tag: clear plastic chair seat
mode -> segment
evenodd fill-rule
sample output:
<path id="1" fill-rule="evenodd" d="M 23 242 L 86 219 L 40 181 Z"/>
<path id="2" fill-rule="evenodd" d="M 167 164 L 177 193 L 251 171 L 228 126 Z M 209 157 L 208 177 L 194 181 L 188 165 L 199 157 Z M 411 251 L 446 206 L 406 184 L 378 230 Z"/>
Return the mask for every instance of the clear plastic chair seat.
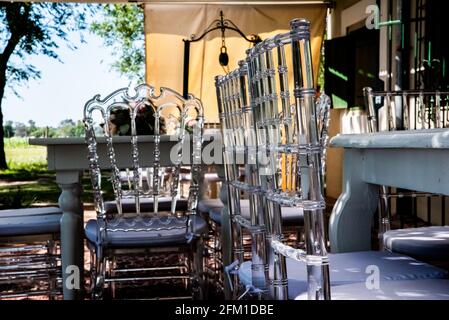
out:
<path id="1" fill-rule="evenodd" d="M 62 212 L 59 208 L 53 207 L 47 207 L 43 208 L 33 208 L 4 210 L 0 212 L 0 236 L 18 236 L 25 235 L 48 234 L 56 233 L 57 235 L 60 231 L 60 220 L 62 216 Z"/>
<path id="2" fill-rule="evenodd" d="M 361 283 L 364 287 L 368 276 L 370 275 L 368 267 L 373 266 L 379 268 L 381 281 L 417 280 L 422 279 L 444 279 L 448 278 L 448 272 L 444 270 L 414 259 L 410 257 L 385 251 L 368 251 L 364 252 L 357 252 L 334 254 L 329 254 L 330 280 L 332 287 L 354 283 Z M 287 264 L 289 295 L 289 299 L 294 299 L 299 295 L 307 292 L 307 272 L 305 264 L 288 258 L 286 260 Z M 251 262 L 244 262 L 239 270 L 239 277 L 241 282 L 245 285 L 251 284 Z"/>
<path id="3" fill-rule="evenodd" d="M 428 279 L 424 280 L 387 281 L 381 281 L 379 284 L 379 288 L 368 288 L 365 283 L 355 283 L 346 285 L 336 286 L 332 288 L 332 299 L 335 300 L 449 300 L 449 280 L 441 279 Z M 306 300 L 308 295 L 302 294 L 295 298 L 295 300 Z"/>
<path id="4" fill-rule="evenodd" d="M 155 222 L 149 227 L 143 223 L 139 223 L 133 228 L 149 229 L 149 231 L 142 232 L 136 231 L 122 231 L 106 232 L 102 245 L 105 247 L 111 246 L 116 248 L 137 247 L 153 247 L 170 246 L 187 244 L 188 240 L 185 229 L 185 221 L 176 222 L 174 221 L 168 224 L 163 224 L 159 222 Z M 98 235 L 98 221 L 93 219 L 88 221 L 85 230 L 86 238 L 92 243 L 98 245 L 101 238 Z M 193 225 L 193 231 L 198 234 L 206 233 L 207 229 L 207 223 L 201 217 L 197 216 L 194 220 Z M 121 223 L 125 225 L 126 221 L 125 218 Z M 120 225 L 116 227 L 120 229 Z M 173 226 L 173 230 L 169 228 Z"/>
<path id="5" fill-rule="evenodd" d="M 424 260 L 445 261 L 449 261 L 449 226 L 431 226 L 433 227 L 409 228 L 405 229 L 391 230 L 384 233 L 383 238 L 384 247 L 390 251 L 407 255 Z"/>

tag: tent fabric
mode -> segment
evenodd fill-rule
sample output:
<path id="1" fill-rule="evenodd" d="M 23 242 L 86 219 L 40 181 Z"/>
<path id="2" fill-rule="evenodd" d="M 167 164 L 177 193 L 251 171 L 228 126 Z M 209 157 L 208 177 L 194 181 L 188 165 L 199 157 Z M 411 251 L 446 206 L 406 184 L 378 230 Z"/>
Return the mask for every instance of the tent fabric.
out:
<path id="1" fill-rule="evenodd" d="M 222 10 L 225 18 L 232 21 L 248 36 L 252 34 L 257 34 L 264 39 L 289 30 L 289 21 L 295 18 L 305 18 L 311 21 L 311 41 L 313 65 L 315 79 L 317 78 L 321 46 L 325 26 L 326 8 L 325 4 L 307 5 L 296 4 L 268 5 L 253 5 L 249 4 L 235 5 L 193 4 L 156 4 L 146 3 L 145 8 L 146 75 L 146 81 L 156 87 L 169 87 L 181 93 L 183 82 L 184 39 L 188 39 L 191 35 L 200 36 L 211 23 L 220 16 Z M 189 79 L 189 92 L 201 99 L 205 108 L 205 117 L 207 122 L 219 122 L 214 83 L 214 76 L 226 73 L 218 61 L 222 41 L 220 29 L 208 34 L 203 40 L 191 43 L 190 50 Z M 245 50 L 253 46 L 234 31 L 227 30 L 225 34 L 227 50 L 229 57 L 229 71 L 237 68 L 238 61 L 245 58 Z"/>

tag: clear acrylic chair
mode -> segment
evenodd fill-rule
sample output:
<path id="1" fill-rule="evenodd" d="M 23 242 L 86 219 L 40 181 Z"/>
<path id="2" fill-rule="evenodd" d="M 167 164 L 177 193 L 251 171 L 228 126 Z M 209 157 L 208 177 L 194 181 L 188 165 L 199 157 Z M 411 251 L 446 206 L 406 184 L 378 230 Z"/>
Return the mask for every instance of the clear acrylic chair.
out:
<path id="1" fill-rule="evenodd" d="M 321 172 L 323 183 L 324 197 L 326 194 L 326 186 L 327 154 L 327 150 L 329 143 L 329 131 L 328 133 L 330 122 L 330 113 L 331 101 L 329 96 L 322 92 L 316 101 L 316 114 L 318 131 L 320 143 L 322 147 L 321 154 Z"/>
<path id="2" fill-rule="evenodd" d="M 253 261 L 236 262 L 238 278 L 242 286 L 234 286 L 234 298 L 248 297 L 247 292 L 258 298 L 292 299 L 305 292 L 310 299 L 330 299 L 330 285 L 366 282 L 366 268 L 376 264 L 382 271 L 380 281 L 415 279 L 439 279 L 447 277 L 447 272 L 405 256 L 387 252 L 372 251 L 331 254 L 327 255 L 323 215 L 324 201 L 322 194 L 322 168 L 325 157 L 323 150 L 327 140 L 320 127 L 327 122 L 319 110 L 329 110 L 329 99 L 325 96 L 317 100 L 312 85 L 312 79 L 308 38 L 308 21 L 294 19 L 291 32 L 266 40 L 247 53 L 247 68 L 248 94 L 253 121 L 252 125 L 242 124 L 256 128 L 255 142 L 256 166 L 260 189 L 255 193 L 262 196 L 261 207 L 255 213 L 256 217 L 264 217 L 263 225 L 255 225 L 266 230 L 266 253 L 268 268 L 268 278 L 266 272 L 257 274 L 258 267 L 253 268 Z M 304 211 L 306 246 L 305 251 L 287 245 L 282 237 L 283 226 L 280 212 L 286 206 L 291 206 L 297 213 Z M 224 129 L 233 128 L 232 116 L 240 114 L 232 111 L 233 101 L 240 96 L 228 88 L 233 71 L 228 76 L 216 78 L 218 103 Z M 234 155 L 242 155 L 235 151 L 235 135 L 223 132 L 226 153 L 225 162 L 228 171 L 233 170 Z M 232 192 L 228 191 L 231 210 L 235 201 Z M 231 214 L 231 218 L 244 222 L 243 215 L 235 219 L 236 213 Z M 234 246 L 239 246 L 241 239 L 234 239 Z M 244 212 L 241 200 L 239 209 Z M 232 183 L 227 175 L 227 185 Z M 253 227 L 250 223 L 246 223 L 248 229 Z"/>
<path id="3" fill-rule="evenodd" d="M 103 99 L 98 95 L 86 103 L 84 110 L 84 119 L 95 208 L 98 219 L 88 221 L 85 231 L 92 257 L 91 267 L 93 294 L 94 298 L 101 298 L 105 285 L 110 284 L 114 295 L 115 283 L 155 280 L 180 279 L 190 289 L 194 298 L 200 298 L 203 293 L 202 248 L 202 236 L 208 232 L 206 222 L 196 214 L 198 198 L 203 136 L 203 108 L 200 100 L 191 95 L 187 98 L 168 88 L 160 88 L 160 94 L 156 95 L 154 87 L 146 84 L 138 85 L 132 92 L 129 88 L 118 89 Z M 109 118 L 112 111 L 117 109 L 128 110 L 131 124 L 130 146 L 131 168 L 121 168 L 116 158 L 113 136 L 109 128 Z M 153 150 L 145 150 L 139 144 L 136 125 L 136 119 L 142 108 L 150 108 L 154 114 Z M 162 254 L 175 254 L 179 257 L 171 265 L 122 267 L 117 263 L 117 256 L 144 258 L 154 253 Z M 110 168 L 110 180 L 112 185 L 116 210 L 106 211 L 102 188 L 102 173 L 99 165 L 106 162 Z M 191 180 L 187 202 L 180 206 L 179 192 L 181 168 L 188 165 L 190 169 Z M 161 142 L 164 138 L 176 143 L 170 152 L 170 170 L 162 167 Z M 178 121 L 177 128 L 170 137 L 163 135 L 160 127 L 161 119 L 175 117 Z M 97 138 L 104 135 L 107 145 L 107 159 L 101 159 L 97 147 Z M 152 166 L 142 168 L 139 160 L 146 153 L 152 153 Z M 166 202 L 167 195 L 163 193 L 162 177 L 167 175 L 170 186 L 169 198 L 170 202 Z M 122 183 L 121 172 L 127 169 L 132 172 L 130 184 Z M 95 122 L 97 116 L 103 124 L 103 130 L 96 130 Z M 141 178 L 145 169 L 147 184 Z M 151 206 L 143 206 L 144 202 Z"/>
<path id="4" fill-rule="evenodd" d="M 7 298 L 28 298 L 34 296 L 45 296 L 52 300 L 61 294 L 61 270 L 60 243 L 60 220 L 63 212 L 57 207 L 40 207 L 38 208 L 28 208 L 1 210 L 0 215 L 0 299 Z"/>
<path id="5" fill-rule="evenodd" d="M 324 234 L 322 186 L 322 163 L 326 160 L 322 145 L 327 143 L 329 100 L 324 94 L 315 105 L 315 93 L 311 80 L 311 67 L 308 37 L 308 23 L 300 20 L 292 23 L 292 32 L 266 40 L 248 51 L 245 63 L 240 62 L 240 68 L 225 76 L 216 78 L 217 94 L 225 144 L 225 158 L 229 188 L 230 209 L 234 225 L 234 252 L 239 254 L 242 238 L 235 230 L 244 227 L 252 233 L 252 262 L 243 264 L 236 253 L 236 267 L 241 282 L 246 284 L 243 292 L 235 289 L 234 297 L 242 297 L 248 292 L 260 298 L 287 299 L 287 279 L 285 257 L 309 258 L 310 270 L 310 289 L 314 298 L 329 298 L 328 270 Z M 305 232 L 307 253 L 290 247 L 283 242 L 283 226 L 287 212 L 296 216 L 308 215 Z M 252 210 L 248 221 L 242 215 L 242 203 L 233 192 L 232 186 L 250 192 L 249 205 Z M 235 182 L 238 160 L 244 165 L 248 179 L 244 182 Z M 288 76 L 289 70 L 293 72 L 297 90 L 291 90 Z M 286 46 L 296 58 L 287 65 Z M 242 281 L 247 265 L 251 265 L 249 281 Z M 300 170 L 300 161 L 306 161 L 308 170 Z M 301 189 L 305 187 L 307 192 L 303 198 Z M 317 116 L 321 116 L 320 127 L 318 128 Z M 292 99 L 289 92 L 295 93 L 296 99 Z M 304 70 L 298 65 L 302 61 Z M 315 247 L 309 244 L 318 243 Z"/>
<path id="6" fill-rule="evenodd" d="M 322 156 L 324 155 L 318 130 L 316 96 L 312 68 L 310 41 L 310 23 L 302 19 L 295 19 L 290 22 L 291 31 L 263 41 L 248 52 L 247 58 L 249 74 L 251 105 L 254 110 L 257 136 L 258 155 L 257 159 L 264 198 L 268 201 L 266 224 L 269 236 L 268 243 L 268 259 L 270 267 L 270 293 L 274 299 L 288 299 L 286 257 L 307 263 L 308 294 L 310 299 L 330 299 L 329 269 L 325 238 L 324 215 L 325 202 L 323 197 Z M 280 209 L 281 205 L 287 205 L 303 211 L 304 217 L 305 251 L 287 245 L 283 242 Z"/>
<path id="7" fill-rule="evenodd" d="M 313 84 L 309 36 L 309 22 L 302 19 L 296 19 L 291 22 L 291 31 L 263 41 L 248 52 L 247 58 L 249 93 L 256 131 L 257 171 L 260 181 L 260 193 L 266 206 L 255 214 L 265 216 L 264 227 L 266 228 L 268 273 L 267 294 L 269 298 L 284 299 L 293 299 L 300 294 L 306 293 L 309 299 L 330 299 L 330 285 L 336 286 L 344 284 L 366 282 L 366 269 L 374 265 L 381 269 L 380 281 L 415 279 L 439 279 L 447 277 L 447 272 L 406 256 L 384 251 L 374 251 L 327 254 L 323 210 L 325 205 L 323 194 L 322 174 L 323 146 L 319 131 L 318 104 L 329 99 L 316 100 Z M 298 212 L 303 211 L 304 216 L 305 250 L 287 245 L 282 237 L 281 206 L 290 206 Z M 247 292 L 255 292 L 258 297 L 265 287 L 259 288 L 254 279 L 251 261 L 246 261 L 238 267 L 238 277 Z"/>
<path id="8" fill-rule="evenodd" d="M 233 254 L 234 262 L 230 265 L 225 267 L 227 279 L 230 283 L 233 299 L 237 298 L 240 292 L 238 278 L 234 276 L 239 267 L 245 260 L 245 253 L 243 231 L 250 233 L 251 243 L 252 278 L 261 295 L 266 293 L 267 276 L 268 268 L 266 260 L 266 230 L 264 223 L 263 210 L 261 206 L 260 181 L 257 173 L 256 146 L 253 113 L 249 104 L 248 75 L 247 64 L 243 61 L 239 61 L 239 68 L 224 76 L 217 76 L 215 80 L 224 147 L 225 172 L 228 194 L 228 206 L 231 222 L 231 236 L 233 244 Z M 244 172 L 243 181 L 240 172 Z M 242 200 L 242 196 L 248 200 Z"/>

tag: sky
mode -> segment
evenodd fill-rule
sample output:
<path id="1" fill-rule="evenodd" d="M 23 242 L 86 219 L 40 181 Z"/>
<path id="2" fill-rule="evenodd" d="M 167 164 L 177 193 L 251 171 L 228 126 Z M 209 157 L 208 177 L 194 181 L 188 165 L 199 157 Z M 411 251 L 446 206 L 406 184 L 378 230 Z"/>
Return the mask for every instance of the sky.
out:
<path id="1" fill-rule="evenodd" d="M 6 88 L 2 109 L 4 116 L 4 121 L 9 121 L 26 123 L 30 120 L 34 120 L 37 126 L 57 126 L 59 122 L 65 119 L 81 120 L 84 103 L 96 94 L 100 94 L 103 97 L 115 90 L 129 85 L 129 80 L 115 72 L 111 70 L 110 66 L 114 59 L 110 48 L 103 47 L 102 38 L 85 31 L 85 43 L 78 43 L 78 49 L 72 51 L 62 44 L 57 51 L 63 63 L 51 58 L 41 55 L 35 55 L 27 57 L 27 62 L 33 64 L 41 73 L 41 79 L 31 80 L 26 84 L 15 89 L 21 97 L 17 98 L 10 88 Z M 78 35 L 72 34 L 71 39 L 79 39 Z"/>

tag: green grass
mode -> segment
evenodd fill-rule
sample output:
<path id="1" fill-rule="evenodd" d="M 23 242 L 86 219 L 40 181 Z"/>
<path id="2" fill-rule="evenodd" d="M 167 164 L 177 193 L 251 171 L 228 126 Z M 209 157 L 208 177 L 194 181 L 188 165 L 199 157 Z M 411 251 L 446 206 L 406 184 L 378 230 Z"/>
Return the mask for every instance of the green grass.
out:
<path id="1" fill-rule="evenodd" d="M 56 203 L 59 195 L 59 190 L 54 178 L 54 173 L 47 171 L 46 148 L 42 146 L 36 146 L 28 145 L 28 138 L 10 138 L 4 140 L 6 157 L 8 166 L 8 170 L 0 170 L 0 206 L 4 208 L 15 208 L 26 207 L 40 203 Z"/>
<path id="2" fill-rule="evenodd" d="M 8 166 L 8 170 L 0 170 L 0 209 L 27 207 L 42 203 L 48 203 L 57 204 L 60 193 L 60 190 L 55 181 L 55 173 L 47 170 L 46 147 L 29 145 L 27 138 L 10 138 L 5 140 L 5 150 Z M 86 173 L 82 180 L 83 187 L 82 202 L 92 202 L 92 188 L 89 177 Z M 109 184 L 105 184 L 105 198 L 110 200 L 112 193 L 112 189 Z"/>
<path id="3" fill-rule="evenodd" d="M 4 179 L 9 177 L 20 180 L 24 180 L 28 178 L 32 179 L 42 173 L 48 173 L 46 155 L 46 147 L 29 145 L 27 138 L 10 138 L 4 140 L 5 144 L 5 152 L 8 166 L 7 170 L 0 171 L 0 179 Z"/>

